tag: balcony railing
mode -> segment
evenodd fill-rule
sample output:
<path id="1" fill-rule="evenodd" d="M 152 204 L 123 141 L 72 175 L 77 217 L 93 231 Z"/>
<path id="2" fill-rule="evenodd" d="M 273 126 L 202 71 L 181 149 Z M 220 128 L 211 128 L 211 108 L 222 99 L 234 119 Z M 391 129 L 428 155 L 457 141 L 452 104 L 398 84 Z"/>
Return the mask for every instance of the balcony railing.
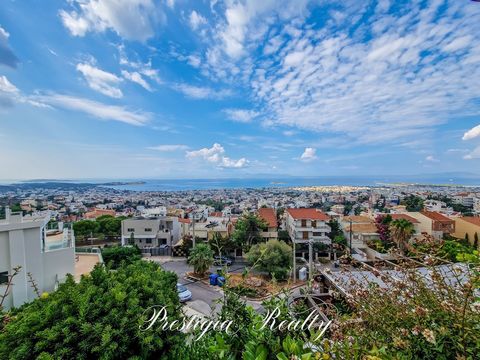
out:
<path id="1" fill-rule="evenodd" d="M 44 252 L 54 251 L 56 250 L 70 248 L 74 247 L 75 243 L 74 232 L 70 229 L 64 229 L 62 234 L 59 234 L 55 236 L 47 236 L 45 239 L 43 249 Z"/>

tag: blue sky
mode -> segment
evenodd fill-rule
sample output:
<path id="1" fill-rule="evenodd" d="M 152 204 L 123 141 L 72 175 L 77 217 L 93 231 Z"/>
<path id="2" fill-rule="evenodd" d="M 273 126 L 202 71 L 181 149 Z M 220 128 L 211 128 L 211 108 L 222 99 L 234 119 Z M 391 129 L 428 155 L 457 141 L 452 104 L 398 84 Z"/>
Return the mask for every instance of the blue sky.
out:
<path id="1" fill-rule="evenodd" d="M 0 179 L 43 178 L 188 178 L 239 177 L 257 174 L 286 174 L 299 176 L 409 174 L 466 171 L 480 173 L 480 3 L 470 1 L 364 1 L 184 0 L 3 0 L 0 9 Z"/>

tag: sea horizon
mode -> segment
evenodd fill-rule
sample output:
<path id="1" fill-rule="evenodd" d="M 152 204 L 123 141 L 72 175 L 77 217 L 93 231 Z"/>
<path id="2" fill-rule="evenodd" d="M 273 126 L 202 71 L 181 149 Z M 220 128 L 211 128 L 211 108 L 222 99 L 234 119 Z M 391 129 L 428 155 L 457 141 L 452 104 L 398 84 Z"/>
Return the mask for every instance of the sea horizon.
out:
<path id="1" fill-rule="evenodd" d="M 208 190 L 252 188 L 256 189 L 265 188 L 281 188 L 327 186 L 361 186 L 370 187 L 400 185 L 441 186 L 480 187 L 480 175 L 466 174 L 456 177 L 451 174 L 426 174 L 422 175 L 388 175 L 380 176 L 358 175 L 354 176 L 350 175 L 322 176 L 290 176 L 286 175 L 233 178 L 220 178 L 162 179 L 143 178 L 117 179 L 43 179 L 21 180 L 0 180 L 0 185 L 32 184 L 41 183 L 67 183 L 100 185 L 118 190 L 139 191 L 171 191 Z"/>

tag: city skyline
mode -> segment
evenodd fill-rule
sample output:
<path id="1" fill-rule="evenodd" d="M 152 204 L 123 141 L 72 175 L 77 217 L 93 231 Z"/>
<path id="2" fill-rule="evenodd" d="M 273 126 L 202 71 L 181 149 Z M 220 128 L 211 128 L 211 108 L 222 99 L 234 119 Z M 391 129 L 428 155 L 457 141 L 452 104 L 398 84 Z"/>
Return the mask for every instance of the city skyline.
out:
<path id="1" fill-rule="evenodd" d="M 370 2 L 284 1 L 281 7 L 274 1 L 177 1 L 132 0 L 120 6 L 116 1 L 77 0 L 40 2 L 32 0 L 6 2 L 0 12 L 0 179 L 171 178 L 242 178 L 259 174 L 309 176 L 334 175 L 402 175 L 454 172 L 476 172 L 480 164 L 480 98 L 478 94 L 480 50 L 480 4 L 469 1 L 404 2 L 374 1 Z"/>

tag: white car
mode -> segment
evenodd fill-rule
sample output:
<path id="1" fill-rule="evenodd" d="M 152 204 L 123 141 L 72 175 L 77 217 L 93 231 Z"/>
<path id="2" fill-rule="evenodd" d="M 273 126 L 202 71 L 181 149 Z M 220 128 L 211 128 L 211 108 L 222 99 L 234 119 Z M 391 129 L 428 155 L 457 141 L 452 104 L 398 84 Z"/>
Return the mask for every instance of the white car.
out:
<path id="1" fill-rule="evenodd" d="M 177 283 L 177 291 L 180 301 L 181 302 L 185 302 L 192 299 L 192 295 L 191 291 L 187 289 L 184 285 Z"/>

